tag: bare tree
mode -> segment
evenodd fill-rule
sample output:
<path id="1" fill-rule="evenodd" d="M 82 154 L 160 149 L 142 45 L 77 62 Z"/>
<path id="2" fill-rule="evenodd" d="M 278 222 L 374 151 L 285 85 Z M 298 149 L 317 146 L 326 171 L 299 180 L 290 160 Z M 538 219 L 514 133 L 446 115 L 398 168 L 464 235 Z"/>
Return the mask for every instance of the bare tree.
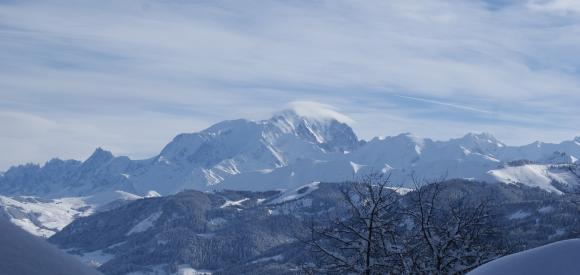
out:
<path id="1" fill-rule="evenodd" d="M 414 227 L 412 235 L 404 245 L 405 250 L 403 260 L 407 272 L 414 274 L 462 274 L 482 264 L 492 260 L 502 255 L 502 251 L 490 241 L 498 232 L 493 224 L 491 212 L 487 200 L 461 197 L 454 197 L 449 194 L 442 196 L 443 182 L 437 181 L 420 187 L 416 182 L 416 188 L 408 197 L 410 202 L 406 212 Z"/>
<path id="2" fill-rule="evenodd" d="M 383 274 L 392 267 L 395 261 L 393 260 L 397 255 L 395 247 L 396 229 L 399 219 L 396 210 L 400 196 L 390 185 L 389 176 L 381 173 L 376 173 L 363 177 L 359 182 L 345 184 L 342 193 L 348 216 L 331 218 L 329 223 L 321 225 L 312 225 L 311 230 L 312 236 L 308 243 L 315 254 L 320 256 L 320 266 L 308 270 L 313 273 L 362 274 Z"/>
<path id="3" fill-rule="evenodd" d="M 311 239 L 307 242 L 318 257 L 318 265 L 307 270 L 308 273 L 341 274 L 464 274 L 478 266 L 506 254 L 494 239 L 500 236 L 498 227 L 495 225 L 489 201 L 476 196 L 464 196 L 450 188 L 441 181 L 431 182 L 421 186 L 416 184 L 416 189 L 404 196 L 399 195 L 396 191 L 388 187 L 390 183 L 387 175 L 373 174 L 360 181 L 346 186 L 342 193 L 348 214 L 332 219 L 326 223 L 312 224 L 311 229 Z"/>

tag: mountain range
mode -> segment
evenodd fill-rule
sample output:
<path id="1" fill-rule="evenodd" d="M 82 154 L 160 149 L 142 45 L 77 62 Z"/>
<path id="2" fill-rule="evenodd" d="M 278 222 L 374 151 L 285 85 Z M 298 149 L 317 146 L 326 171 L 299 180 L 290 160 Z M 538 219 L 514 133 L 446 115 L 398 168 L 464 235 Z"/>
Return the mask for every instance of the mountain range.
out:
<path id="1" fill-rule="evenodd" d="M 352 128 L 338 117 L 306 114 L 297 110 L 286 110 L 275 114 L 270 119 L 258 121 L 240 119 L 220 122 L 200 132 L 179 134 L 155 156 L 147 159 L 133 160 L 125 156 L 116 156 L 100 147 L 85 161 L 53 159 L 43 165 L 27 164 L 13 167 L 0 174 L 0 216 L 6 216 L 16 224 L 35 234 L 47 237 L 57 232 L 77 217 L 86 216 L 139 198 L 171 195 L 187 189 L 206 191 L 230 189 L 255 191 L 290 190 L 312 182 L 340 182 L 376 172 L 390 174 L 393 184 L 402 187 L 413 187 L 416 179 L 458 179 L 526 185 L 557 193 L 577 183 L 577 177 L 570 173 L 569 167 L 577 163 L 580 156 L 580 137 L 557 144 L 538 142 L 522 146 L 508 146 L 487 133 L 475 134 L 471 133 L 459 138 L 441 141 L 417 137 L 409 133 L 388 137 L 378 137 L 368 140 L 359 139 Z"/>
<path id="2" fill-rule="evenodd" d="M 396 183 L 407 187 L 411 182 L 410 176 L 424 177 L 471 178 L 481 180 L 507 180 L 506 171 L 498 171 L 519 161 L 520 166 L 535 164 L 573 164 L 580 158 L 580 137 L 557 144 L 537 142 L 523 146 L 508 146 L 487 133 L 477 134 L 470 133 L 460 138 L 443 141 L 419 138 L 409 134 L 383 138 L 374 138 L 369 141 L 359 139 L 349 125 L 329 117 L 307 117 L 289 110 L 278 113 L 268 120 L 252 121 L 242 119 L 221 122 L 199 132 L 178 135 L 154 157 L 142 160 L 132 160 L 124 156 L 117 156 L 99 147 L 86 161 L 52 159 L 42 166 L 29 164 L 13 167 L 0 175 L 0 194 L 35 196 L 50 198 L 91 195 L 102 191 L 119 190 L 142 196 L 151 191 L 164 195 L 173 194 L 185 189 L 210 190 L 216 189 L 259 190 L 288 189 L 314 181 L 342 181 L 373 170 L 391 173 Z M 550 176 L 551 171 L 540 171 L 551 179 L 566 181 L 556 176 Z"/>

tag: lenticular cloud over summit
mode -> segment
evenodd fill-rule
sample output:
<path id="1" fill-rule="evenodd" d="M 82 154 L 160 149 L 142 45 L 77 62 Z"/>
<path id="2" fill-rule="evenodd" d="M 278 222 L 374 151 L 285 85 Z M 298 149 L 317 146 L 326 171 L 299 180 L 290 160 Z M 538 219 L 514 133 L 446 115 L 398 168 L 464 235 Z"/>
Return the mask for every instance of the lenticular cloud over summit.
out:
<path id="1" fill-rule="evenodd" d="M 330 105 L 312 101 L 295 101 L 288 104 L 291 110 L 300 116 L 312 118 L 317 119 L 332 119 L 343 123 L 350 124 L 354 123 L 353 119 L 337 111 L 336 108 Z"/>

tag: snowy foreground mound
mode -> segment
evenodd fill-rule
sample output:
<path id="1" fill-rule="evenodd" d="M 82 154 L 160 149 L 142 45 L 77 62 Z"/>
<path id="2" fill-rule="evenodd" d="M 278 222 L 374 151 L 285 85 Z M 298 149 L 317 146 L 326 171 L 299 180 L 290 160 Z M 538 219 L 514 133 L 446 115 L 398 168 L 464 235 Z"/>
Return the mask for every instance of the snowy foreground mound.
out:
<path id="1" fill-rule="evenodd" d="M 82 264 L 70 256 L 52 246 L 41 239 L 27 233 L 11 224 L 6 221 L 0 219 L 0 274 L 54 275 L 59 274 L 96 275 L 102 274 Z"/>
<path id="2" fill-rule="evenodd" d="M 580 270 L 580 261 L 577 260 L 580 253 L 580 239 L 571 239 L 557 242 L 536 248 L 506 256 L 479 267 L 468 274 L 470 275 L 510 275 L 515 274 L 538 275 L 543 275 L 547 274 L 554 275 L 562 275 L 577 274 Z"/>

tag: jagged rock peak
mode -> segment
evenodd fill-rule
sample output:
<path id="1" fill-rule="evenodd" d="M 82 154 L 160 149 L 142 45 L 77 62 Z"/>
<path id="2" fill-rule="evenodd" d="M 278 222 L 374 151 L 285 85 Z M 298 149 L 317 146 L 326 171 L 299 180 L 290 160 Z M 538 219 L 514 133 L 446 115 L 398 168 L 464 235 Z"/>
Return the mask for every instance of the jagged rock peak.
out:
<path id="1" fill-rule="evenodd" d="M 467 134 L 462 138 L 467 139 L 486 140 L 497 142 L 499 142 L 500 141 L 491 134 L 486 132 L 476 133 L 475 133 L 472 132 Z"/>
<path id="2" fill-rule="evenodd" d="M 335 111 L 328 109 L 323 109 L 311 110 L 301 107 L 284 110 L 275 114 L 272 118 L 264 123 L 270 123 L 280 130 L 284 133 L 292 134 L 319 144 L 325 149 L 329 151 L 350 151 L 356 148 L 361 143 L 351 127 L 347 123 L 353 120 Z"/>
<path id="3" fill-rule="evenodd" d="M 506 145 L 502 142 L 500 141 L 491 134 L 489 133 L 483 132 L 481 133 L 469 133 L 464 136 L 463 137 L 458 139 L 459 140 L 464 142 L 468 142 L 482 145 L 484 144 L 499 147 L 505 147 Z"/>
<path id="4" fill-rule="evenodd" d="M 101 163 L 106 162 L 114 158 L 113 154 L 109 151 L 104 150 L 100 147 L 98 147 L 93 153 L 84 163 Z"/>

